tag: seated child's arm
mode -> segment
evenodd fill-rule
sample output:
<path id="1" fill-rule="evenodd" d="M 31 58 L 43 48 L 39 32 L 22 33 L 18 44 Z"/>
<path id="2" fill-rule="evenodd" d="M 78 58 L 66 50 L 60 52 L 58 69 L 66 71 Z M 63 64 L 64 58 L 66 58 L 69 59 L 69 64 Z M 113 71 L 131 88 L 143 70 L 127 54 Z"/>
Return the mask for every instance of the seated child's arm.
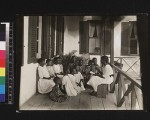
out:
<path id="1" fill-rule="evenodd" d="M 53 77 L 43 77 L 43 79 L 51 79 Z"/>
<path id="2" fill-rule="evenodd" d="M 76 85 L 81 87 L 81 82 L 83 82 L 83 78 L 82 80 L 81 78 L 79 83 L 76 83 L 78 84 Z"/>
<path id="3" fill-rule="evenodd" d="M 60 72 L 60 75 L 63 75 L 63 72 Z"/>
<path id="4" fill-rule="evenodd" d="M 62 93 L 65 94 L 66 94 L 65 85 L 63 85 L 63 89 L 60 85 L 59 87 Z"/>
<path id="5" fill-rule="evenodd" d="M 102 78 L 106 78 L 101 74 L 94 74 L 92 75 L 98 76 Z"/>

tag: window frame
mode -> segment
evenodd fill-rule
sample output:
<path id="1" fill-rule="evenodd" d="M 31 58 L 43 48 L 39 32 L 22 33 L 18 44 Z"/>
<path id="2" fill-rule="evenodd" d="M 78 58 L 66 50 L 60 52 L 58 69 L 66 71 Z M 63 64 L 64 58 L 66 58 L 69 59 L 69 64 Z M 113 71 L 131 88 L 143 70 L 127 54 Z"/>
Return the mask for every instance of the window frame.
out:
<path id="1" fill-rule="evenodd" d="M 138 34 L 136 38 L 130 38 L 130 34 L 128 34 L 128 44 L 127 48 L 128 46 L 127 50 L 127 54 L 125 55 L 123 54 L 121 48 L 122 50 L 122 45 L 121 43 L 121 47 L 120 52 L 121 56 L 139 56 L 139 47 Z M 137 54 L 132 54 L 130 50 L 132 48 L 130 46 L 131 40 L 136 40 L 137 42 Z M 133 24 L 133 22 L 136 26 L 137 25 L 137 21 L 130 21 L 128 22 L 121 22 L 121 27 L 122 27 L 122 23 L 124 23 Z M 122 42 L 122 38 L 121 41 Z M 123 28 L 121 28 L 121 29 L 122 29 Z M 122 34 L 121 33 L 121 35 L 122 35 Z"/>
<path id="2" fill-rule="evenodd" d="M 82 52 L 84 51 L 80 49 L 82 49 L 81 46 L 82 48 L 82 43 L 84 43 L 80 40 L 82 40 L 81 37 L 82 35 L 85 36 L 82 34 L 81 36 L 81 33 L 84 32 L 79 30 L 79 48 L 80 46 L 79 52 L 80 54 L 87 53 L 90 55 L 101 55 L 105 54 L 106 55 L 110 55 L 111 53 L 111 39 L 110 42 L 110 52 L 108 53 L 105 52 L 108 51 L 103 49 L 105 49 L 104 46 L 106 45 L 104 45 L 106 41 L 103 41 L 107 39 L 103 37 L 105 36 L 104 35 L 107 30 L 109 30 L 109 28 L 106 29 L 106 23 L 108 23 L 104 20 L 89 20 L 85 21 L 79 21 L 81 22 L 85 22 L 84 25 L 85 23 L 89 25 L 87 26 L 88 30 L 88 40 L 85 41 L 89 43 L 85 43 L 88 44 L 85 48 L 86 50 L 85 51 L 87 52 Z M 96 37 L 91 37 L 89 34 L 89 32 L 90 22 L 97 23 L 97 24 L 101 24 L 101 28 L 102 32 L 101 30 L 102 34 L 100 39 L 99 37 L 100 43 L 100 52 L 96 53 L 98 52 L 91 53 L 90 50 L 90 46 L 89 42 L 90 38 L 94 38 Z M 81 27 L 79 23 L 79 29 Z M 109 27 L 111 27 L 110 25 Z M 88 49 L 87 47 L 88 45 Z"/>

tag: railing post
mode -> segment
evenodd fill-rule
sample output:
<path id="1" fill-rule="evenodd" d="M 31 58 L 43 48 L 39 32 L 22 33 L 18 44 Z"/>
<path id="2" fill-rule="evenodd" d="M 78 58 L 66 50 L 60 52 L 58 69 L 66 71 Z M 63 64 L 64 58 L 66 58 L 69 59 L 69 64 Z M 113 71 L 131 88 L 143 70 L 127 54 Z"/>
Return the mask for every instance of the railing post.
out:
<path id="1" fill-rule="evenodd" d="M 122 64 L 122 58 L 120 56 L 120 64 Z"/>
<path id="2" fill-rule="evenodd" d="M 118 94 L 117 98 L 118 96 L 117 100 L 117 104 L 119 104 L 120 101 L 122 96 L 122 85 L 120 75 L 122 74 L 119 75 L 118 88 Z"/>
<path id="3" fill-rule="evenodd" d="M 133 86 L 131 94 L 131 110 L 135 110 L 136 108 L 136 94 L 135 89 L 133 84 L 132 88 Z"/>
<path id="4" fill-rule="evenodd" d="M 115 84 L 117 84 L 119 80 L 120 76 L 120 73 L 118 72 L 113 82 L 113 83 L 110 84 L 110 93 L 114 93 L 115 89 Z"/>
<path id="5" fill-rule="evenodd" d="M 135 86 L 134 89 L 135 87 L 136 96 L 139 107 L 142 111 L 143 107 L 143 99 L 142 90 Z"/>

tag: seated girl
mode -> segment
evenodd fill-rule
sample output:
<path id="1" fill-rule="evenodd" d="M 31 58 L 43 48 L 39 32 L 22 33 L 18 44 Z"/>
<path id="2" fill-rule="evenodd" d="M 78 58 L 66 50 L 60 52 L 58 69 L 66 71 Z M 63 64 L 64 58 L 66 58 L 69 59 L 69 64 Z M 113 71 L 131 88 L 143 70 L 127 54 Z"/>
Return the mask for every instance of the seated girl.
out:
<path id="1" fill-rule="evenodd" d="M 90 78 L 91 74 L 90 75 L 91 68 L 92 60 L 89 60 L 88 64 L 86 66 L 85 64 L 85 69 L 82 75 L 83 75 L 84 79 L 84 85 L 86 88 L 87 84 L 87 83 Z"/>
<path id="2" fill-rule="evenodd" d="M 40 78 L 38 82 L 38 92 L 42 94 L 47 93 L 49 93 L 52 89 L 52 88 L 55 84 L 53 81 L 53 77 L 50 76 L 48 71 L 46 67 L 44 59 L 40 58 L 41 59 L 38 59 L 39 66 L 38 67 L 38 73 Z"/>
<path id="3" fill-rule="evenodd" d="M 63 90 L 64 88 L 68 96 L 75 96 L 80 92 L 76 89 L 75 85 L 75 81 L 74 83 L 75 79 L 74 76 L 70 74 L 69 73 L 69 69 L 65 69 L 64 71 L 64 75 L 62 80 Z"/>
<path id="4" fill-rule="evenodd" d="M 85 65 L 83 64 L 83 60 L 81 58 L 79 61 L 79 72 L 83 75 L 85 71 Z"/>
<path id="5" fill-rule="evenodd" d="M 97 89 L 98 85 L 103 84 L 111 84 L 113 81 L 113 71 L 111 67 L 108 62 L 109 61 L 107 56 L 102 56 L 101 58 L 102 70 L 102 74 L 103 72 L 102 76 L 98 76 L 94 74 L 96 73 L 90 72 L 91 74 L 91 76 L 88 82 L 86 83 L 91 86 L 92 86 L 94 90 L 91 94 L 92 95 L 96 95 L 97 91 Z"/>
<path id="6" fill-rule="evenodd" d="M 84 79 L 82 75 L 79 71 L 77 67 L 76 65 L 75 69 L 74 67 L 72 72 L 74 73 L 72 73 L 75 77 L 75 81 L 77 85 L 77 86 L 81 87 L 81 90 L 85 90 L 83 83 L 84 83 Z"/>
<path id="7" fill-rule="evenodd" d="M 54 59 L 54 63 L 53 67 L 55 75 L 61 78 L 63 77 L 63 72 L 61 67 L 60 66 L 59 61 L 59 57 L 55 57 Z"/>
<path id="8" fill-rule="evenodd" d="M 55 74 L 53 67 L 53 61 L 51 59 L 47 59 L 46 61 L 47 65 L 46 67 L 47 67 L 49 74 L 51 77 L 56 77 Z"/>
<path id="9" fill-rule="evenodd" d="M 63 74 L 63 70 L 62 59 L 61 57 L 58 57 L 58 63 L 60 67 L 61 71 L 62 75 Z"/>
<path id="10" fill-rule="evenodd" d="M 69 62 L 69 67 L 68 65 L 69 69 L 69 72 L 71 72 L 71 71 L 76 65 L 76 56 L 72 56 Z"/>
<path id="11" fill-rule="evenodd" d="M 97 63 L 97 58 L 93 58 L 92 61 L 91 67 L 91 71 L 97 74 L 101 74 L 100 67 Z"/>
<path id="12" fill-rule="evenodd" d="M 54 81 L 55 85 L 50 93 L 50 99 L 55 102 L 62 102 L 66 101 L 68 97 L 66 93 L 65 95 L 61 90 L 60 87 L 62 84 L 62 82 L 60 78 L 59 77 L 55 77 L 53 81 Z"/>

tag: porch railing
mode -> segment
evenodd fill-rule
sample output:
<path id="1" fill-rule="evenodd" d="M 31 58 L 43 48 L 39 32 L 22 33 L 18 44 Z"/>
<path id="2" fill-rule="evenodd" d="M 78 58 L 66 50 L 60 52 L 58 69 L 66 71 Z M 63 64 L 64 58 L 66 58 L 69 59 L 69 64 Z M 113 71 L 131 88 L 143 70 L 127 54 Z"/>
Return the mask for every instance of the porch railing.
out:
<path id="1" fill-rule="evenodd" d="M 139 80 L 137 80 L 133 78 L 125 72 L 123 71 L 119 68 L 114 65 L 112 65 L 112 66 L 114 70 L 115 71 L 116 71 L 114 78 L 114 82 L 110 85 L 110 92 L 113 93 L 115 92 L 116 93 L 117 105 L 119 107 L 121 107 L 124 102 L 127 107 L 128 105 L 128 109 L 134 110 L 138 108 L 137 107 L 137 104 L 139 108 L 138 109 L 143 110 L 143 100 L 141 86 L 142 88 L 141 81 Z M 130 81 L 126 84 L 126 80 Z M 125 78 L 127 79 L 124 79 Z"/>
<path id="2" fill-rule="evenodd" d="M 135 74 L 137 79 L 141 79 L 141 76 L 140 73 L 137 73 L 137 71 L 132 68 L 136 65 L 136 63 L 138 63 L 140 61 L 140 57 L 134 57 L 134 56 L 121 56 L 121 57 L 114 57 L 114 59 L 117 59 L 115 61 L 119 62 L 119 63 L 123 64 L 124 68 L 125 66 L 129 68 L 127 70 L 124 71 L 127 73 L 129 72 L 129 70 L 132 70 L 133 73 Z M 130 64 L 128 63 L 127 58 L 128 60 L 130 59 L 131 60 L 137 58 L 132 64 Z M 140 65 L 138 66 L 138 68 L 135 69 L 139 69 L 140 72 Z M 124 64 L 123 63 L 124 63 Z"/>

